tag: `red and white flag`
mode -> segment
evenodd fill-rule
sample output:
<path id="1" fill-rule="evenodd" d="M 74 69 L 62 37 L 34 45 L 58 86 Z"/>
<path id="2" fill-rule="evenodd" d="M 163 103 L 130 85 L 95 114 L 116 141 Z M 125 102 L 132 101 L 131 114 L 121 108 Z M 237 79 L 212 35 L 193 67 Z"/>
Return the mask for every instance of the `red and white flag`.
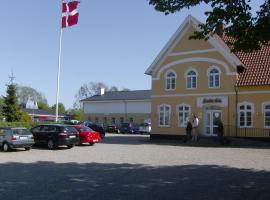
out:
<path id="1" fill-rule="evenodd" d="M 76 25 L 78 23 L 78 19 L 79 15 L 77 7 L 78 7 L 79 1 L 70 1 L 72 2 L 64 3 L 63 1 L 62 6 L 62 28 L 67 28 L 65 27 Z"/>

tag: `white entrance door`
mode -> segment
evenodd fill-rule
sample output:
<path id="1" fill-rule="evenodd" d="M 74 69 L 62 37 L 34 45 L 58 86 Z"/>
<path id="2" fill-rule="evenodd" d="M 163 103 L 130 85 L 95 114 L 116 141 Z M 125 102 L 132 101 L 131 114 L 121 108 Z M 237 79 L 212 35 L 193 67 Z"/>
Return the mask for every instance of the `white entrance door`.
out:
<path id="1" fill-rule="evenodd" d="M 221 111 L 217 110 L 207 110 L 206 113 L 206 124 L 205 135 L 208 136 L 217 136 L 218 134 L 218 123 L 221 119 Z"/>

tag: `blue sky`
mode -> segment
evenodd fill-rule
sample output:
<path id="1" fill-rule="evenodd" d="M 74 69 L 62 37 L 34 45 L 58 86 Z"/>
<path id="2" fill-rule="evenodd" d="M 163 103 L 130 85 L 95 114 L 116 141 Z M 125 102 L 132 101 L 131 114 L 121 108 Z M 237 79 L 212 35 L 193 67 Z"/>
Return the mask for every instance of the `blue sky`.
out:
<path id="1" fill-rule="evenodd" d="M 171 15 L 166 16 L 162 13 L 155 11 L 153 7 L 149 5 L 147 0 L 115 0 L 111 1 L 89 0 L 81 0 L 79 7 L 80 16 L 78 25 L 64 30 L 63 35 L 61 76 L 60 83 L 60 101 L 68 108 L 72 107 L 75 95 L 82 84 L 90 82 L 103 82 L 110 86 L 124 87 L 134 90 L 151 88 L 151 77 L 143 74 L 153 60 L 188 14 L 191 14 L 201 21 L 205 21 L 204 13 L 209 7 L 205 5 Z M 61 0 L 10 0 L 1 2 L 1 12 L 0 63 L 0 95 L 5 95 L 6 85 L 9 81 L 9 77 L 12 71 L 16 77 L 15 82 L 20 85 L 33 87 L 45 95 L 50 105 L 55 104 L 56 92 L 57 70 L 61 12 Z M 261 1 L 254 1 L 253 6 L 256 8 Z"/>

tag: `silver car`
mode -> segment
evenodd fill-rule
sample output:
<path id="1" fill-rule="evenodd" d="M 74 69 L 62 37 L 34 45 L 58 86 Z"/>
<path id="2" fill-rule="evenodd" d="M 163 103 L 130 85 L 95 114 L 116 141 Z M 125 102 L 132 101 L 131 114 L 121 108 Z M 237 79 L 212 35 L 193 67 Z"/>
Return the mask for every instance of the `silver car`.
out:
<path id="1" fill-rule="evenodd" d="M 16 148 L 25 148 L 25 150 L 30 150 L 32 146 L 34 143 L 34 139 L 32 134 L 28 129 L 24 128 L 18 128 L 4 127 L 0 127 L 0 147 L 6 152 Z"/>
<path id="2" fill-rule="evenodd" d="M 142 124 L 141 123 L 139 127 L 139 131 L 141 134 L 145 133 L 150 134 L 151 130 L 151 123 L 143 123 Z"/>

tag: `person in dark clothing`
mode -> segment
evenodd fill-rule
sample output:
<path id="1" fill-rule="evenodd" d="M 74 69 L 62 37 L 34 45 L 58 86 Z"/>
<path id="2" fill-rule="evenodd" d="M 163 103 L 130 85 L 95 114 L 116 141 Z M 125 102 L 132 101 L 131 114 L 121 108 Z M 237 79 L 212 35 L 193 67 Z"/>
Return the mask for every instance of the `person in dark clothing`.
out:
<path id="1" fill-rule="evenodd" d="M 192 124 L 189 120 L 186 127 L 186 137 L 185 141 L 187 142 L 187 141 L 191 140 L 192 136 L 191 134 L 192 130 Z"/>

